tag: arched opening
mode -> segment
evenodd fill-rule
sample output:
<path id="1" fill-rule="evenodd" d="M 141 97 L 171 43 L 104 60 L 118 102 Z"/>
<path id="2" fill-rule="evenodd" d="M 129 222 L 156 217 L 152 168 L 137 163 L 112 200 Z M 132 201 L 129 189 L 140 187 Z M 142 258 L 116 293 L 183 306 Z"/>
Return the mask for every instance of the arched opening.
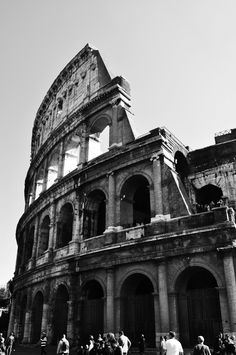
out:
<path id="1" fill-rule="evenodd" d="M 24 296 L 21 302 L 19 302 L 20 311 L 19 322 L 19 327 L 18 334 L 19 342 L 21 343 L 23 340 L 24 335 L 25 321 L 26 310 L 27 302 L 27 296 Z"/>
<path id="2" fill-rule="evenodd" d="M 36 186 L 35 195 L 35 199 L 37 199 L 43 190 L 44 174 L 44 169 L 41 167 L 38 172 L 36 178 Z"/>
<path id="3" fill-rule="evenodd" d="M 59 152 L 57 151 L 55 151 L 51 156 L 48 163 L 47 172 L 47 189 L 53 185 L 55 183 L 58 176 L 58 170 L 59 156 Z"/>
<path id="4" fill-rule="evenodd" d="M 27 263 L 32 256 L 33 245 L 34 241 L 34 234 L 35 228 L 36 227 L 32 226 L 26 236 L 25 253 L 25 262 Z"/>
<path id="5" fill-rule="evenodd" d="M 140 175 L 136 175 L 128 179 L 124 184 L 121 190 L 121 197 L 120 195 L 121 202 L 120 206 L 121 210 L 120 215 L 121 221 L 121 225 L 125 227 L 129 227 L 136 226 L 142 224 L 150 223 L 151 216 L 150 207 L 150 196 L 149 185 L 148 181 L 144 176 Z"/>
<path id="6" fill-rule="evenodd" d="M 62 336 L 62 334 L 67 334 L 67 327 L 68 311 L 68 307 L 69 295 L 67 290 L 65 286 L 64 285 L 60 285 L 57 290 L 55 298 L 55 303 L 53 315 L 53 320 L 52 324 L 53 328 L 53 344 L 57 344 L 59 340 Z"/>
<path id="7" fill-rule="evenodd" d="M 103 290 L 100 284 L 96 280 L 88 281 L 82 290 L 81 325 L 80 333 L 81 331 L 81 341 L 86 342 L 90 334 L 103 334 L 104 328 L 104 295 Z"/>
<path id="8" fill-rule="evenodd" d="M 109 145 L 109 140 L 110 128 L 108 123 L 108 119 L 105 117 L 101 117 L 103 118 L 98 119 L 93 125 L 90 130 L 89 141 L 88 160 L 90 160 L 108 151 Z"/>
<path id="9" fill-rule="evenodd" d="M 152 283 L 145 275 L 140 274 L 136 274 L 127 278 L 124 283 L 121 290 L 121 327 L 125 332 L 130 339 L 133 345 L 137 346 L 140 338 L 140 334 L 144 334 L 146 341 L 148 347 L 155 347 L 155 318 L 153 293 L 154 291 Z"/>
<path id="10" fill-rule="evenodd" d="M 73 224 L 74 214 L 72 206 L 70 203 L 66 203 L 61 209 L 58 222 L 57 223 L 57 246 L 58 248 L 62 247 L 66 245 L 72 240 L 72 236 Z"/>
<path id="11" fill-rule="evenodd" d="M 180 336 L 185 347 L 186 346 L 193 346 L 196 342 L 197 336 L 203 334 L 207 344 L 213 345 L 215 337 L 222 330 L 222 326 L 218 287 L 216 280 L 212 274 L 207 270 L 201 267 L 189 267 L 178 278 L 176 285 L 178 304 L 178 311 L 180 332 Z"/>
<path id="12" fill-rule="evenodd" d="M 50 220 L 49 216 L 45 216 L 40 227 L 39 243 L 38 250 L 38 256 L 40 256 L 48 249 L 49 235 L 50 224 Z"/>
<path id="13" fill-rule="evenodd" d="M 201 188 L 196 191 L 196 196 L 197 208 L 198 212 L 200 212 L 208 210 L 209 208 L 217 206 L 223 195 L 222 189 L 212 184 L 207 184 Z"/>
<path id="14" fill-rule="evenodd" d="M 32 343 L 36 343 L 39 341 L 41 334 L 42 317 L 43 311 L 43 305 L 44 301 L 43 296 L 41 292 L 38 292 L 35 297 L 33 302 L 32 311 Z"/>
<path id="15" fill-rule="evenodd" d="M 84 211 L 83 232 L 84 239 L 89 238 L 95 236 L 102 235 L 105 229 L 106 225 L 106 198 L 104 193 L 100 190 L 95 190 L 88 195 L 87 200 L 87 207 Z"/>
<path id="16" fill-rule="evenodd" d="M 175 154 L 174 158 L 175 166 L 176 170 L 180 177 L 182 182 L 184 183 L 185 178 L 188 176 L 189 172 L 189 166 L 186 157 L 179 151 L 178 150 Z"/>
<path id="17" fill-rule="evenodd" d="M 69 173 L 75 169 L 76 169 L 79 161 L 80 142 L 80 138 L 77 134 L 74 135 L 68 139 L 65 145 L 64 164 L 63 176 L 67 175 Z"/>

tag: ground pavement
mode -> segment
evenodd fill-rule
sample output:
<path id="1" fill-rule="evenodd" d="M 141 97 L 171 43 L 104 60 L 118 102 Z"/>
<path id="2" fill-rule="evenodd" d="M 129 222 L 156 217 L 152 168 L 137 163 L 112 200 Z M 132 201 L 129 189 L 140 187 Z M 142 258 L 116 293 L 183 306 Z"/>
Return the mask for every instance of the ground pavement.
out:
<path id="1" fill-rule="evenodd" d="M 40 355 L 40 346 L 26 345 L 17 345 L 16 347 L 16 351 L 11 354 L 13 355 Z M 56 355 L 56 346 L 50 346 L 50 344 L 47 348 L 47 355 Z M 153 354 L 159 355 L 159 351 L 154 351 L 154 349 L 149 353 L 148 348 L 147 351 L 144 353 L 147 355 L 155 355 Z M 191 349 L 184 349 L 184 355 L 190 355 L 191 353 Z M 70 350 L 70 355 L 76 355 L 76 351 L 73 349 Z M 130 354 L 131 355 L 137 355 L 138 353 L 138 351 L 132 351 L 131 349 Z"/>

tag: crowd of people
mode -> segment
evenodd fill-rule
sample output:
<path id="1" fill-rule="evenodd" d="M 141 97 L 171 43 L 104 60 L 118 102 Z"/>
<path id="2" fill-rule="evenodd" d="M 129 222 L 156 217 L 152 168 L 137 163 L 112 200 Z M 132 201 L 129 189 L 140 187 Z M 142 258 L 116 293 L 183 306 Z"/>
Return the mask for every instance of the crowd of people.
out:
<path id="1" fill-rule="evenodd" d="M 15 352 L 15 337 L 13 331 L 6 339 L 3 337 L 3 333 L 0 333 L 0 354 L 2 354 L 11 355 L 14 350 Z"/>
<path id="2" fill-rule="evenodd" d="M 85 345 L 80 344 L 80 341 L 78 340 L 76 348 L 77 355 L 128 355 L 131 345 L 130 339 L 126 336 L 121 329 L 117 338 L 114 333 L 109 333 L 102 337 L 100 333 L 95 340 L 94 335 L 90 335 Z M 190 354 L 195 355 L 236 355 L 236 340 L 234 335 L 220 333 L 216 338 L 212 349 L 210 350 L 209 346 L 204 344 L 204 337 L 200 335 L 197 338 L 197 343 Z M 168 336 L 161 336 L 159 346 L 159 355 L 183 355 L 184 353 L 182 345 L 176 338 L 175 332 L 170 331 Z M 14 333 L 12 333 L 5 339 L 2 333 L 0 333 L 0 354 L 5 355 L 11 355 L 14 350 L 15 352 L 15 345 L 16 339 Z M 70 344 L 64 333 L 57 345 L 56 355 L 69 355 L 70 351 Z M 45 332 L 43 332 L 39 341 L 41 351 L 41 355 L 47 355 L 47 337 Z M 145 355 L 146 343 L 144 334 L 141 334 L 138 343 L 139 355 Z"/>

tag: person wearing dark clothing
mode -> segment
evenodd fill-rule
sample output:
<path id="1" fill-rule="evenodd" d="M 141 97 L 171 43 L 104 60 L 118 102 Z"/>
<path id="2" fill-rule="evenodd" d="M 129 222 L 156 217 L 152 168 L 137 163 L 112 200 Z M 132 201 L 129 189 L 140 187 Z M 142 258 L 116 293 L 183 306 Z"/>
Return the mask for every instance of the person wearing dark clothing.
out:
<path id="1" fill-rule="evenodd" d="M 211 355 L 211 354 L 210 350 L 208 346 L 204 344 L 204 337 L 199 335 L 197 339 L 198 342 L 197 346 L 196 344 L 193 350 L 193 355 Z"/>
<path id="2" fill-rule="evenodd" d="M 47 340 L 46 333 L 42 333 L 42 335 L 40 341 L 41 355 L 45 355 L 48 353 L 46 352 L 47 346 Z"/>
<path id="3" fill-rule="evenodd" d="M 144 354 L 145 350 L 145 339 L 144 334 L 141 334 L 138 345 L 139 349 L 139 354 L 142 355 Z"/>

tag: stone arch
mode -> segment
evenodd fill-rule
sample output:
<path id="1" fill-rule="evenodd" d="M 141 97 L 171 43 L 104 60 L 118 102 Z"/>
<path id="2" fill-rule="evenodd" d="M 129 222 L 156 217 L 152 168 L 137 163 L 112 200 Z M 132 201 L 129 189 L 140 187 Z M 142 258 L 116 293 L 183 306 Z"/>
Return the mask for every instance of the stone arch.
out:
<path id="1" fill-rule="evenodd" d="M 53 335 L 53 339 L 52 341 L 54 344 L 57 343 L 62 336 L 62 334 L 67 334 L 67 328 L 68 312 L 68 308 L 69 294 L 67 286 L 63 283 L 62 283 L 57 286 L 54 297 L 53 317 L 52 321 Z"/>
<path id="2" fill-rule="evenodd" d="M 110 145 L 110 134 L 111 118 L 107 115 L 102 114 L 98 117 L 92 122 L 88 128 L 88 138 L 89 142 L 88 155 L 88 160 L 90 160 L 108 151 L 108 149 Z"/>
<path id="3" fill-rule="evenodd" d="M 125 180 L 120 190 L 120 224 L 124 227 L 132 227 L 137 225 L 142 224 L 150 223 L 151 217 L 151 208 L 150 187 L 149 180 L 142 174 L 134 174 Z"/>
<path id="4" fill-rule="evenodd" d="M 35 182 L 36 180 L 35 193 L 35 199 L 37 199 L 43 190 L 43 185 L 45 176 L 44 175 L 44 169 L 41 163 L 41 166 L 40 166 L 36 175 Z"/>
<path id="5" fill-rule="evenodd" d="M 180 335 L 184 346 L 192 346 L 196 341 L 197 336 L 200 334 L 204 334 L 206 341 L 209 345 L 213 345 L 215 337 L 222 329 L 221 313 L 218 289 L 219 285 L 214 275 L 207 267 L 203 266 L 189 265 L 180 274 L 179 272 L 175 284 L 175 292 L 177 299 L 177 304 Z"/>
<path id="6" fill-rule="evenodd" d="M 32 307 L 32 340 L 31 338 L 32 343 L 37 343 L 40 338 L 41 333 L 42 319 L 43 311 L 44 297 L 42 292 L 40 291 L 38 291 L 35 295 L 33 300 Z"/>
<path id="7" fill-rule="evenodd" d="M 71 135 L 66 139 L 64 147 L 64 157 L 63 172 L 63 176 L 67 175 L 69 173 L 75 169 L 76 169 L 79 162 L 80 143 L 80 139 L 79 135 L 75 133 Z"/>
<path id="8" fill-rule="evenodd" d="M 57 248 L 63 247 L 69 243 L 72 239 L 73 226 L 74 216 L 74 212 L 73 207 L 71 203 L 67 202 L 61 207 L 57 223 Z"/>
<path id="9" fill-rule="evenodd" d="M 151 347 L 155 347 L 155 320 L 154 299 L 153 295 L 154 291 L 152 280 L 143 273 L 131 273 L 124 281 L 120 290 L 120 325 L 130 339 L 133 345 L 137 345 L 141 334 L 145 334 L 147 346 Z"/>
<path id="10" fill-rule="evenodd" d="M 26 234 L 25 254 L 25 262 L 28 262 L 32 255 L 34 240 L 35 226 L 33 225 L 31 225 L 28 230 Z"/>
<path id="11" fill-rule="evenodd" d="M 196 195 L 197 209 L 200 213 L 208 208 L 207 206 L 211 207 L 215 207 L 219 205 L 221 200 L 223 196 L 223 192 L 221 188 L 217 186 L 210 183 L 206 185 L 205 185 L 196 191 Z"/>
<path id="12" fill-rule="evenodd" d="M 50 154 L 47 167 L 47 189 L 49 188 L 55 183 L 57 178 L 58 178 L 59 160 L 59 147 L 56 147 L 52 153 Z"/>
<path id="13" fill-rule="evenodd" d="M 95 279 L 91 279 L 86 281 L 83 285 L 81 289 L 81 298 L 79 306 L 79 311 L 81 322 L 79 325 L 79 331 L 81 338 L 82 342 L 87 343 L 89 334 L 103 334 L 104 330 L 104 290 L 100 282 Z"/>
<path id="14" fill-rule="evenodd" d="M 41 256 L 48 248 L 49 239 L 50 223 L 51 222 L 50 219 L 49 215 L 45 215 L 40 225 L 39 232 L 39 242 L 38 247 L 37 256 Z"/>
<path id="15" fill-rule="evenodd" d="M 145 268 L 140 268 L 138 267 L 136 268 L 132 268 L 132 269 L 127 271 L 127 272 L 122 273 L 122 276 L 116 286 L 116 297 L 119 297 L 121 293 L 121 289 L 123 284 L 124 284 L 125 280 L 134 274 L 141 274 L 145 276 L 151 280 L 154 289 L 154 293 L 158 292 L 157 288 L 156 279 L 153 272 L 143 269 Z"/>
<path id="16" fill-rule="evenodd" d="M 84 210 L 83 217 L 83 235 L 84 239 L 92 237 L 103 234 L 105 230 L 106 226 L 106 196 L 104 192 L 100 189 L 94 189 L 87 194 L 86 206 Z"/>
<path id="17" fill-rule="evenodd" d="M 184 182 L 184 181 L 188 175 L 190 171 L 189 165 L 187 159 L 184 155 L 183 153 L 178 150 L 175 153 L 174 158 L 174 162 L 176 171 L 179 175 L 182 182 Z"/>

